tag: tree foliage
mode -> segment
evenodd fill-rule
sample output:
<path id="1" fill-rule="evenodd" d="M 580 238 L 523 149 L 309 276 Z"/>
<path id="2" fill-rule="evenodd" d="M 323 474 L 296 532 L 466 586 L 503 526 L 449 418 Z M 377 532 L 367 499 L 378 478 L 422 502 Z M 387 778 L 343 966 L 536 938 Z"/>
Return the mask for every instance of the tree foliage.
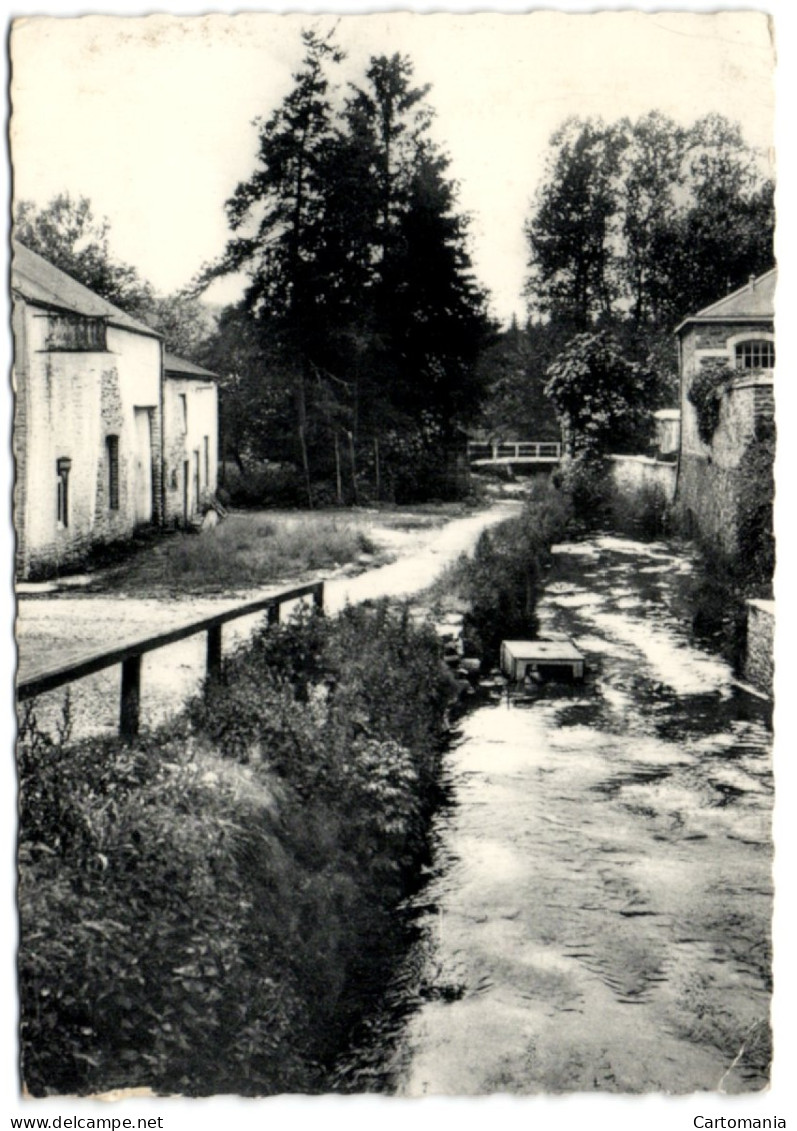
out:
<path id="1" fill-rule="evenodd" d="M 16 239 L 104 299 L 145 323 L 162 335 L 166 350 L 198 362 L 216 321 L 203 303 L 187 291 L 179 291 L 169 295 L 159 295 L 134 267 L 117 259 L 111 249 L 109 220 L 95 216 L 91 202 L 87 197 L 72 198 L 67 192 L 55 196 L 47 205 L 41 207 L 30 201 L 20 200 L 15 207 L 13 228 Z"/>
<path id="2" fill-rule="evenodd" d="M 135 318 L 149 309 L 154 299 L 154 291 L 133 266 L 117 261 L 110 249 L 108 219 L 95 217 L 90 200 L 85 197 L 74 198 L 66 192 L 55 196 L 45 207 L 39 207 L 30 201 L 22 200 L 17 203 L 14 214 L 14 235 L 24 246 L 37 253 L 108 301 L 118 306 Z"/>
<path id="3" fill-rule="evenodd" d="M 431 417 L 444 437 L 473 410 L 481 389 L 475 360 L 488 326 L 483 295 L 474 281 L 466 248 L 467 222 L 456 210 L 456 188 L 447 175 L 448 161 L 428 136 L 433 113 L 427 103 L 428 88 L 414 86 L 412 61 L 401 55 L 373 57 L 362 80 L 341 97 L 331 81 L 343 57 L 332 37 L 303 33 L 305 55 L 289 94 L 267 120 L 260 120 L 257 166 L 249 179 L 239 185 L 226 207 L 233 235 L 221 260 L 206 271 L 204 281 L 242 269 L 250 281 L 238 316 L 249 321 L 254 352 L 268 353 L 292 392 L 294 460 L 302 466 L 310 502 L 318 492 L 318 480 L 337 480 L 337 493 L 357 500 L 362 489 L 390 482 L 389 468 L 378 463 L 390 457 L 390 436 L 422 438 Z M 273 378 L 261 367 L 259 380 L 266 397 Z M 249 433 L 253 449 L 262 445 L 254 419 Z"/>
<path id="4" fill-rule="evenodd" d="M 644 407 L 651 410 L 675 399 L 677 377 L 671 333 L 679 320 L 771 267 L 773 259 L 773 183 L 762 174 L 760 156 L 744 143 L 739 126 L 714 113 L 683 126 L 655 110 L 634 121 L 569 118 L 552 137 L 546 172 L 526 227 L 530 263 L 526 289 L 530 310 L 564 349 L 549 371 L 548 392 L 560 415 L 570 451 L 633 444 L 645 447 Z M 706 416 L 717 407 L 704 398 Z"/>
<path id="5" fill-rule="evenodd" d="M 582 332 L 607 320 L 630 317 L 637 325 L 672 328 L 678 320 L 771 266 L 773 258 L 773 184 L 761 174 L 758 156 L 745 143 L 738 125 L 712 113 L 684 128 L 657 111 L 632 122 L 627 119 L 608 124 L 599 119 L 569 119 L 552 137 L 548 165 L 526 228 L 530 254 L 527 293 L 532 310 L 570 324 Z"/>
<path id="6" fill-rule="evenodd" d="M 622 150 L 628 143 L 620 127 L 606 125 L 600 120 L 570 118 L 553 134 L 543 187 L 538 192 L 533 214 L 525 227 L 530 250 L 530 272 L 527 284 L 527 293 L 536 309 L 571 324 L 574 330 L 583 331 L 603 316 L 610 314 L 617 291 L 617 253 L 612 236 L 618 207 L 616 175 Z"/>
<path id="7" fill-rule="evenodd" d="M 549 368 L 545 393 L 552 401 L 560 418 L 566 454 L 571 457 L 595 457 L 605 452 L 633 449 L 638 441 L 640 429 L 646 430 L 649 410 L 655 406 L 656 375 L 649 367 L 629 360 L 623 355 L 615 339 L 605 331 L 575 336 Z"/>

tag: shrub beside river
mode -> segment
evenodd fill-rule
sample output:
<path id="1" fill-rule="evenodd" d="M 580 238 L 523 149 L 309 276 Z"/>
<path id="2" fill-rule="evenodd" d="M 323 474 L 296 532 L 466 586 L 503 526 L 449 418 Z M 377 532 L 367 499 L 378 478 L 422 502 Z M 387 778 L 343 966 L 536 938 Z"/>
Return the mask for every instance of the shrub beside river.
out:
<path id="1" fill-rule="evenodd" d="M 409 888 L 423 854 L 452 682 L 441 663 L 438 641 L 430 628 L 414 627 L 407 616 L 381 606 L 348 610 L 334 621 L 317 616 L 258 635 L 249 648 L 226 662 L 221 676 L 177 723 L 124 744 L 118 740 L 54 741 L 38 731 L 32 717 L 22 726 L 19 747 L 21 821 L 19 842 L 21 942 L 19 959 L 23 1077 L 33 1095 L 96 1092 L 124 1086 L 148 1086 L 158 1092 L 259 1094 L 324 1090 L 324 1071 L 357 1004 L 353 985 L 390 930 L 390 910 Z"/>
<path id="2" fill-rule="evenodd" d="M 567 535 L 572 523 L 572 506 L 569 493 L 558 489 L 546 479 L 532 483 L 529 496 L 520 515 L 482 532 L 472 556 L 464 555 L 444 573 L 433 589 L 433 597 L 443 605 L 453 597 L 464 607 L 464 628 L 466 648 L 482 658 L 486 667 L 497 663 L 502 639 L 533 638 L 537 632 L 536 607 L 543 588 L 545 570 L 551 559 L 551 545 Z"/>

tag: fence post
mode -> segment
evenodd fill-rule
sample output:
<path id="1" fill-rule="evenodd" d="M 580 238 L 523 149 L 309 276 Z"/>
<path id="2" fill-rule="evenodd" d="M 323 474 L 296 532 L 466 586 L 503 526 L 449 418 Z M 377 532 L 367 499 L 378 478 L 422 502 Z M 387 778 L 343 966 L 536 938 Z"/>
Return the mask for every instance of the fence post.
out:
<path id="1" fill-rule="evenodd" d="M 279 601 L 275 601 L 274 604 L 270 605 L 267 610 L 267 625 L 271 627 L 279 624 L 280 618 L 280 606 Z"/>
<path id="2" fill-rule="evenodd" d="M 322 612 L 324 608 L 324 583 L 320 582 L 315 587 L 313 593 L 313 600 L 314 608 L 320 612 Z"/>
<path id="3" fill-rule="evenodd" d="M 119 732 L 122 738 L 128 739 L 133 738 L 138 734 L 139 728 L 140 683 L 141 673 L 141 654 L 130 657 L 122 662 L 120 714 Z"/>
<path id="4" fill-rule="evenodd" d="M 207 655 L 206 668 L 208 680 L 218 678 L 221 669 L 222 653 L 222 625 L 212 625 L 207 631 Z"/>

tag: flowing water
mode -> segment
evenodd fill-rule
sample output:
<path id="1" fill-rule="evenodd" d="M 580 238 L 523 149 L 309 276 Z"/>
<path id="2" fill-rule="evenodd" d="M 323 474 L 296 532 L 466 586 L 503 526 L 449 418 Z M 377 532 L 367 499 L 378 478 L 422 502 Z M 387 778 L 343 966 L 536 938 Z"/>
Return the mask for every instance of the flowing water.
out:
<path id="1" fill-rule="evenodd" d="M 736 683 L 726 663 L 691 640 L 685 592 L 692 563 L 672 547 L 603 537 L 558 547 L 540 611 L 542 628 L 573 635 L 591 665 L 583 686 L 547 686 L 535 696 L 482 690 L 447 757 L 448 800 L 435 817 L 433 859 L 424 885 L 403 909 L 404 945 L 379 1001 L 360 1028 L 337 1077 L 341 1089 L 415 1095 L 586 1091 L 630 1092 L 749 1091 L 767 1086 L 769 1055 L 772 776 L 769 705 Z"/>

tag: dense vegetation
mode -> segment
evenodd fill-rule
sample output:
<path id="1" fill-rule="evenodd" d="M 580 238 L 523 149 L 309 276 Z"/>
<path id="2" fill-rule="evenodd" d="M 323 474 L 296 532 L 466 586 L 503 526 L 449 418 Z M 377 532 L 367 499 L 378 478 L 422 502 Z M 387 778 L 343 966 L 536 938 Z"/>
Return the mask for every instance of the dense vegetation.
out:
<path id="1" fill-rule="evenodd" d="M 413 880 L 435 791 L 440 738 L 452 686 L 432 630 L 413 627 L 407 616 L 382 607 L 350 609 L 334 621 L 318 616 L 257 636 L 250 649 L 232 658 L 183 720 L 125 745 L 114 739 L 73 742 L 47 738 L 29 718 L 20 735 L 20 977 L 23 1075 L 32 1094 L 95 1092 L 119 1086 L 148 1086 L 160 1092 L 266 1094 L 324 1089 L 324 1070 L 358 1008 L 357 990 L 391 932 L 390 910 Z"/>
<path id="2" fill-rule="evenodd" d="M 717 114 L 708 114 L 685 128 L 655 110 L 635 121 L 569 118 L 551 138 L 548 165 L 526 228 L 530 254 L 527 290 L 532 310 L 570 324 L 574 332 L 585 332 L 612 319 L 624 319 L 653 333 L 671 331 L 678 320 L 773 266 L 774 183 L 762 174 L 761 157 L 746 145 L 738 126 Z"/>
<path id="3" fill-rule="evenodd" d="M 249 281 L 241 304 L 226 312 L 208 356 L 233 377 L 225 386 L 225 435 L 229 453 L 243 469 L 260 459 L 281 460 L 299 468 L 305 503 L 359 501 L 365 497 L 408 499 L 446 494 L 443 454 L 461 425 L 476 412 L 482 391 L 476 360 L 490 330 L 484 295 L 473 278 L 467 247 L 467 220 L 456 209 L 456 186 L 447 174 L 448 160 L 430 137 L 429 87 L 414 86 L 412 61 L 400 55 L 372 57 L 363 78 L 341 98 L 334 81 L 343 56 L 332 38 L 304 32 L 304 58 L 288 95 L 268 117 L 258 121 L 257 167 L 226 204 L 232 235 L 222 259 L 205 270 L 203 285 L 226 273 L 245 273 Z"/>
<path id="4" fill-rule="evenodd" d="M 545 173 L 537 190 L 526 227 L 529 258 L 526 291 L 530 319 L 524 328 L 510 327 L 483 355 L 488 392 L 479 423 L 489 434 L 510 438 L 552 439 L 550 409 L 544 406 L 544 391 L 554 374 L 572 366 L 574 349 L 594 357 L 609 347 L 628 373 L 634 365 L 648 376 L 642 398 L 624 382 L 617 388 L 627 400 L 628 413 L 614 422 L 600 419 L 610 451 L 644 450 L 651 435 L 641 417 L 631 429 L 633 413 L 676 403 L 678 376 L 673 330 L 680 320 L 773 266 L 774 188 L 761 156 L 746 144 L 737 125 L 713 113 L 686 127 L 655 110 L 635 121 L 570 118 L 551 136 Z M 591 379 L 582 386 L 584 412 L 613 414 L 619 397 L 596 397 Z"/>
<path id="5" fill-rule="evenodd" d="M 436 583 L 432 591 L 439 602 L 452 597 L 465 606 L 464 627 L 466 649 L 481 658 L 485 669 L 497 664 L 501 639 L 534 637 L 537 632 L 536 606 L 542 594 L 545 571 L 550 562 L 550 547 L 571 529 L 574 516 L 570 491 L 559 489 L 547 479 L 531 484 L 530 495 L 520 515 L 483 532 L 480 536 L 472 556 L 462 556 Z"/>
<path id="6" fill-rule="evenodd" d="M 165 591 L 183 594 L 254 587 L 357 561 L 361 554 L 373 555 L 377 548 L 364 527 L 352 519 L 327 514 L 283 515 L 274 512 L 258 513 L 239 512 L 230 514 L 214 528 L 195 533 L 176 532 L 137 555 L 124 557 L 122 565 L 99 578 L 94 587 L 120 589 L 128 593 Z"/>

